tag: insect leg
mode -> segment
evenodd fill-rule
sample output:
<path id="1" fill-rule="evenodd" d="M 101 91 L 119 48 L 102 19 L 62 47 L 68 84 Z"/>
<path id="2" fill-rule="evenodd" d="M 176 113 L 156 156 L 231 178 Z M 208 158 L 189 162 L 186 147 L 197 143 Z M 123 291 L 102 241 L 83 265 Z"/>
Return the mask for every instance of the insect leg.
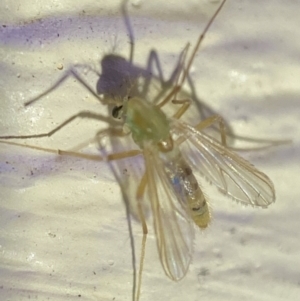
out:
<path id="1" fill-rule="evenodd" d="M 181 64 L 183 56 L 186 56 L 187 48 L 186 46 L 180 56 L 179 61 L 171 75 L 169 79 L 165 81 L 162 70 L 159 58 L 155 50 L 151 50 L 148 58 L 146 70 L 139 70 L 141 74 L 139 74 L 145 78 L 145 82 L 143 86 L 143 90 L 141 94 L 146 95 L 150 85 L 153 75 L 153 68 L 155 64 L 158 72 L 158 79 L 161 83 L 162 88 L 158 94 L 156 97 L 154 97 L 153 103 L 156 103 L 162 96 L 166 92 L 163 88 L 167 88 L 171 86 L 176 81 L 177 83 L 177 77 L 180 75 L 182 67 Z M 131 25 L 129 16 L 127 8 L 128 0 L 123 0 L 121 6 L 123 16 L 126 29 L 129 39 L 130 47 L 129 64 L 132 69 L 134 69 L 133 63 L 134 47 L 135 46 L 134 39 L 133 29 Z"/>
<path id="2" fill-rule="evenodd" d="M 182 105 L 178 110 L 173 116 L 173 118 L 178 119 L 180 119 L 182 115 L 186 112 L 191 104 L 191 99 L 188 99 L 178 100 L 175 99 L 171 102 L 175 104 L 180 104 Z"/>
<path id="3" fill-rule="evenodd" d="M 110 154 L 108 154 L 105 159 L 101 156 L 97 154 L 89 154 L 63 150 L 57 149 L 46 148 L 37 146 L 18 143 L 14 142 L 6 141 L 0 141 L 0 143 L 5 144 L 23 147 L 54 154 L 65 156 L 77 157 L 94 161 L 113 161 L 136 156 L 141 154 L 141 150 L 133 150 L 122 152 Z"/>
<path id="4" fill-rule="evenodd" d="M 195 128 L 200 131 L 204 129 L 205 128 L 212 126 L 214 123 L 218 123 L 219 125 L 221 137 L 221 141 L 223 145 L 231 150 L 238 151 L 250 151 L 261 150 L 276 146 L 278 146 L 291 143 L 293 141 L 289 139 L 283 140 L 259 139 L 254 139 L 240 136 L 236 135 L 233 135 L 234 138 L 237 138 L 246 141 L 251 142 L 253 141 L 261 143 L 265 143 L 266 145 L 250 148 L 252 147 L 244 148 L 240 148 L 232 147 L 227 145 L 227 137 L 228 135 L 226 129 L 226 124 L 223 118 L 219 115 L 214 115 L 207 118 L 196 125 Z"/>
<path id="5" fill-rule="evenodd" d="M 50 152 L 48 153 L 58 154 L 59 151 L 56 149 L 46 148 L 30 145 L 18 143 L 10 141 L 1 141 L 0 139 L 0 143 L 3 144 L 18 146 L 26 148 L 34 149 L 39 151 Z"/>
<path id="6" fill-rule="evenodd" d="M 142 198 L 143 194 L 144 195 L 147 182 L 146 172 L 145 172 L 139 184 L 138 189 L 137 187 L 136 199 L 138 203 L 137 205 L 139 217 L 142 225 L 143 233 L 140 261 L 139 268 L 136 294 L 135 295 L 135 300 L 138 301 L 140 296 L 141 285 L 142 281 L 142 273 L 144 264 L 145 252 L 147 236 L 148 232 L 145 215 L 144 215 L 141 204 Z"/>
<path id="7" fill-rule="evenodd" d="M 184 70 L 184 72 L 180 82 L 178 88 L 180 90 L 184 82 L 187 77 L 191 66 L 197 52 L 207 32 L 217 16 L 221 10 L 226 1 L 227 0 L 223 0 L 214 14 L 211 18 L 201 34 L 200 35 L 196 44 L 194 48 L 191 56 L 189 60 L 188 61 L 187 67 Z M 177 90 L 173 93 L 176 93 L 179 90 L 174 89 L 175 90 Z"/>
<path id="8" fill-rule="evenodd" d="M 156 106 L 160 108 L 162 107 L 169 102 L 171 98 L 176 99 L 176 96 L 178 92 L 182 89 L 178 87 L 178 83 L 181 72 L 182 73 L 185 60 L 186 60 L 188 48 L 189 48 L 189 44 L 187 44 L 183 50 L 180 55 L 179 60 L 170 78 L 166 84 L 166 86 L 173 84 L 175 86 L 174 87 L 168 95 L 159 103 Z M 156 98 L 159 99 L 161 98 L 163 93 L 164 93 L 164 89 L 163 91 L 159 93 Z M 159 63 L 159 61 L 156 62 Z"/>
<path id="9" fill-rule="evenodd" d="M 52 130 L 48 132 L 44 133 L 29 135 L 21 135 L 17 136 L 13 135 L 5 136 L 0 136 L 0 139 L 23 139 L 36 138 L 49 137 L 51 136 L 68 124 L 72 121 L 77 118 L 86 118 L 99 120 L 109 122 L 111 118 L 101 115 L 102 114 L 97 114 L 90 111 L 82 111 L 72 116 L 62 123 Z"/>
<path id="10" fill-rule="evenodd" d="M 215 123 L 218 123 L 220 128 L 221 140 L 222 144 L 226 147 L 227 146 L 226 139 L 225 123 L 222 117 L 218 115 L 214 115 L 210 117 L 209 117 L 206 119 L 197 124 L 195 127 L 198 131 L 200 131 L 208 127 L 209 127 Z"/>
<path id="11" fill-rule="evenodd" d="M 155 50 L 151 50 L 148 58 L 147 69 L 147 75 L 145 83 L 143 87 L 143 95 L 147 95 L 146 94 L 149 88 L 150 83 L 153 72 L 153 65 L 155 64 L 158 71 L 158 79 L 161 84 L 161 88 L 159 93 L 154 97 L 153 101 L 154 105 L 158 100 L 162 98 L 168 88 L 174 85 L 176 86 L 183 67 L 183 63 L 187 52 L 188 46 L 186 46 L 179 56 L 178 62 L 175 67 L 169 79 L 165 80 L 158 55 Z M 170 98 L 167 96 L 159 103 L 156 105 L 160 108 L 168 102 Z"/>
<path id="12" fill-rule="evenodd" d="M 188 61 L 187 66 L 183 71 L 183 75 L 180 81 L 177 85 L 176 84 L 172 90 L 166 97 L 163 101 L 163 103 L 167 103 L 170 99 L 175 98 L 176 94 L 181 90 L 183 85 L 185 81 L 188 76 L 190 68 L 197 52 L 205 36 L 211 25 L 221 10 L 226 1 L 227 0 L 223 0 L 222 2 L 214 14 L 211 18 L 201 34 L 200 35 L 194 48 L 192 52 L 192 54 Z"/>
<path id="13" fill-rule="evenodd" d="M 221 139 L 221 143 L 225 146 L 223 147 L 227 147 L 226 136 L 225 125 L 224 121 L 222 117 L 218 115 L 214 115 L 202 121 L 195 126 L 194 127 L 196 131 L 200 131 L 208 127 L 209 127 L 215 123 L 218 123 L 220 128 Z M 181 137 L 176 140 L 176 144 L 179 145 L 188 139 L 188 137 Z"/>

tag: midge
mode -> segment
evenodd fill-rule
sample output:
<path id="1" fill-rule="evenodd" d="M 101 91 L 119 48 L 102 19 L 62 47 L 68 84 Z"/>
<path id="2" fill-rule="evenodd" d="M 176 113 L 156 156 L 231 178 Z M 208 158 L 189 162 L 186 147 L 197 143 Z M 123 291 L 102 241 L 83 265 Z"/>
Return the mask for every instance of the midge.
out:
<path id="1" fill-rule="evenodd" d="M 142 204 L 146 196 L 150 203 L 153 217 L 157 246 L 162 267 L 169 278 L 175 281 L 182 279 L 187 273 L 193 254 L 193 242 L 195 234 L 195 225 L 201 228 L 206 228 L 210 220 L 208 203 L 196 179 L 198 175 L 203 176 L 209 181 L 216 185 L 222 193 L 243 204 L 262 207 L 266 207 L 275 200 L 275 193 L 273 185 L 269 178 L 226 146 L 226 138 L 223 120 L 220 116 L 213 116 L 193 126 L 179 120 L 189 107 L 190 102 L 186 100 L 177 100 L 176 95 L 181 89 L 197 51 L 208 29 L 227 0 L 223 0 L 219 7 L 200 36 L 186 65 L 182 67 L 182 75 L 168 95 L 159 104 L 154 105 L 147 101 L 138 97 L 125 97 L 121 105 L 116 105 L 112 112 L 113 117 L 123 121 L 123 129 L 111 127 L 100 135 L 126 136 L 130 135 L 138 148 L 129 151 L 109 154 L 105 156 L 95 155 L 65 151 L 58 151 L 59 154 L 75 156 L 97 161 L 106 160 L 110 161 L 142 155 L 144 159 L 145 172 L 139 181 L 135 193 L 138 211 L 138 216 L 142 224 L 144 234 L 138 282 L 133 299 L 138 300 L 140 295 L 142 270 L 147 227 L 145 215 Z M 203 130 L 215 123 L 220 124 L 221 143 L 204 133 Z M 171 101 L 179 108 L 172 117 L 168 117 L 160 108 Z M 32 136 L 2 136 L 1 139 L 6 139 L 40 137 L 41 135 Z M 32 148 L 57 153 L 57 151 L 33 146 L 23 145 Z M 22 145 L 14 142 L 1 141 L 3 143 Z"/>

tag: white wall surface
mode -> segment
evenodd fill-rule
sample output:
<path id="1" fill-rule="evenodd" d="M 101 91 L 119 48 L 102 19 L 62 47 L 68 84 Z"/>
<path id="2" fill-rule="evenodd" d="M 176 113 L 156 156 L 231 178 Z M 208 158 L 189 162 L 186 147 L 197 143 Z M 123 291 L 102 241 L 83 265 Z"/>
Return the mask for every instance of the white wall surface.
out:
<path id="1" fill-rule="evenodd" d="M 275 139 L 293 139 L 293 144 L 242 154 L 273 179 L 277 196 L 276 203 L 265 210 L 241 206 L 221 196 L 216 189 L 207 188 L 213 211 L 213 222 L 205 232 L 196 234 L 194 259 L 187 277 L 175 284 L 165 276 L 158 258 L 153 230 L 150 218 L 141 300 L 245 300 L 250 301 L 299 300 L 300 293 L 299 220 L 300 179 L 299 175 L 300 137 L 300 64 L 299 1 L 236 1 L 228 0 L 209 32 L 192 66 L 191 75 L 199 100 L 224 117 L 237 134 L 249 137 Z M 0 300 L 132 300 L 132 255 L 125 209 L 119 186 L 107 164 L 65 157 L 0 143 Z M 84 64 L 102 72 L 100 63 L 105 55 L 114 53 L 129 59 L 129 42 L 119 1 L 80 1 L 62 0 L 36 1 L 2 0 L 0 4 L 0 65 L 0 135 L 22 135 L 46 132 L 83 109 L 106 114 L 108 110 L 72 78 L 34 104 L 24 108 L 24 103 L 53 85 L 74 64 Z M 166 79 L 170 75 L 184 46 L 189 41 L 192 45 L 217 6 L 218 1 L 157 1 L 139 1 L 128 2 L 129 19 L 132 24 L 135 43 L 134 64 L 145 69 L 151 48 L 156 50 Z M 56 149 L 67 149 L 92 136 L 106 123 L 78 119 L 50 138 L 36 139 L 25 143 Z M 139 223 L 132 221 L 137 257 L 139 256 L 142 233 Z M 98 78 L 86 68 L 78 68 L 81 74 L 95 91 Z"/>

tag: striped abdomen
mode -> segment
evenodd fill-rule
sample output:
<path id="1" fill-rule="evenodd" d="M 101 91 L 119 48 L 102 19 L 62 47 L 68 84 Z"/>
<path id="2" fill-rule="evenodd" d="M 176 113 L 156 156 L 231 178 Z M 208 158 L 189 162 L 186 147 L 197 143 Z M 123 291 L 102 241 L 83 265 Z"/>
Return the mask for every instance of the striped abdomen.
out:
<path id="1" fill-rule="evenodd" d="M 184 198 L 186 201 L 190 210 L 191 216 L 196 225 L 202 228 L 206 228 L 210 220 L 210 214 L 208 205 L 204 195 L 190 167 L 184 159 L 181 154 L 179 150 L 173 150 L 165 155 L 166 162 L 165 169 L 175 190 L 177 194 L 184 194 Z"/>

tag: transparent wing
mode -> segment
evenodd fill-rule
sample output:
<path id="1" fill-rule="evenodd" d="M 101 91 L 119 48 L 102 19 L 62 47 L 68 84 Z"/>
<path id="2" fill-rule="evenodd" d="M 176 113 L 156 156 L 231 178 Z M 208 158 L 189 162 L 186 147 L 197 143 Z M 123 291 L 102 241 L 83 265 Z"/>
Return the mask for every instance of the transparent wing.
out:
<path id="1" fill-rule="evenodd" d="M 235 153 L 204 133 L 197 130 L 193 127 L 179 121 L 173 121 L 172 131 L 178 138 L 175 143 L 181 150 L 186 159 L 193 168 L 195 172 L 199 172 L 219 188 L 221 192 L 240 202 L 254 206 L 266 207 L 270 204 L 275 201 L 275 192 L 273 184 L 269 178 L 263 173 L 258 170 L 248 162 Z"/>
<path id="2" fill-rule="evenodd" d="M 157 151 L 144 150 L 144 155 L 146 167 L 148 188 L 148 193 L 152 209 L 155 230 L 156 234 L 157 244 L 161 262 L 165 272 L 172 280 L 177 281 L 184 277 L 188 270 L 192 257 L 193 250 L 194 230 L 193 222 L 184 196 L 184 192 L 180 193 L 177 186 L 176 193 L 164 169 L 163 162 L 159 157 Z"/>

